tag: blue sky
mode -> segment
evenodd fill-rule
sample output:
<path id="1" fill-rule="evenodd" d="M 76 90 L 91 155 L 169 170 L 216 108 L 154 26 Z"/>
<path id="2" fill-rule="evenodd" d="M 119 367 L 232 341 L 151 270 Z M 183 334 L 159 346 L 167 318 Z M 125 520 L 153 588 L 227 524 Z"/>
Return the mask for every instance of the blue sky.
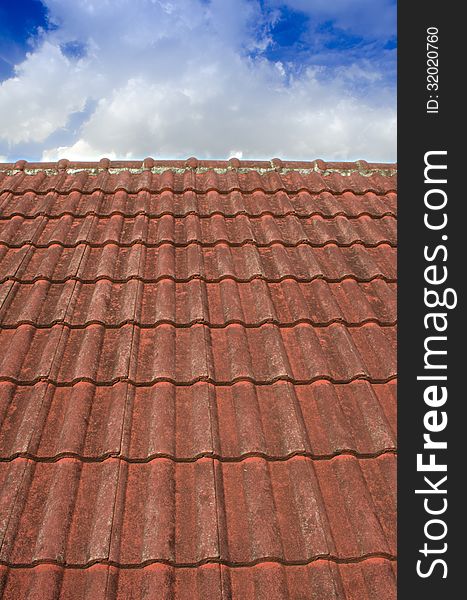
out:
<path id="1" fill-rule="evenodd" d="M 24 60 L 26 56 L 26 52 L 31 49 L 28 43 L 29 38 L 36 35 L 39 27 L 43 28 L 47 27 L 47 11 L 45 5 L 39 0 L 3 0 L 0 4 L 0 79 L 4 80 L 14 75 L 14 66 Z"/>
<path id="2" fill-rule="evenodd" d="M 0 9 L 0 159 L 54 160 L 63 157 L 75 160 L 93 160 L 105 156 L 112 158 L 185 158 L 192 155 L 202 158 L 267 158 L 347 160 L 362 159 L 384 161 L 395 161 L 396 127 L 396 3 L 391 0 L 1 0 Z"/>

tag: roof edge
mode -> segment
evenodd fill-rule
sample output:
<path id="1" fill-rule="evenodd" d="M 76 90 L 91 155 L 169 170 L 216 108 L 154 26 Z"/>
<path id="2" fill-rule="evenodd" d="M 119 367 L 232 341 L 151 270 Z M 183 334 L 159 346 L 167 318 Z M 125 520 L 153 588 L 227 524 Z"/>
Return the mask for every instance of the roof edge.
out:
<path id="1" fill-rule="evenodd" d="M 199 160 L 193 157 L 183 160 L 157 160 L 149 157 L 142 160 L 112 160 L 105 158 L 95 162 L 73 161 L 62 159 L 56 162 L 29 162 L 25 160 L 19 160 L 14 163 L 0 163 L 0 171 L 12 175 L 19 172 L 27 174 L 35 174 L 39 172 L 44 172 L 51 175 L 65 172 L 72 174 L 78 172 L 87 171 L 94 175 L 104 171 L 111 173 L 126 171 L 134 173 L 149 171 L 156 173 L 168 170 L 179 171 L 193 170 L 199 172 L 204 172 L 210 170 L 220 173 L 231 171 L 243 172 L 254 171 L 261 173 L 274 171 L 285 173 L 291 171 L 306 173 L 317 172 L 324 175 L 338 173 L 345 176 L 357 173 L 366 177 L 377 173 L 384 176 L 391 176 L 397 173 L 397 163 L 377 163 L 360 160 L 352 162 L 329 162 L 319 159 L 308 161 L 286 161 L 276 158 L 269 160 L 242 160 L 235 158 L 227 160 Z"/>

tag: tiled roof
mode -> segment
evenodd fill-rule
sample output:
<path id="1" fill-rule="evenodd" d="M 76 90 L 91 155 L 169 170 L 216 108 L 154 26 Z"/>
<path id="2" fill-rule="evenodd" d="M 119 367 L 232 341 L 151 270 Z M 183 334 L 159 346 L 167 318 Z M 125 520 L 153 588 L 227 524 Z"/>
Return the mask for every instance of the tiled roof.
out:
<path id="1" fill-rule="evenodd" d="M 0 164 L 0 595 L 6 599 L 31 598 L 255 600 L 395 600 L 396 382 L 396 166 L 364 163 L 205 161 L 113 162 L 103 159 L 100 163 Z"/>

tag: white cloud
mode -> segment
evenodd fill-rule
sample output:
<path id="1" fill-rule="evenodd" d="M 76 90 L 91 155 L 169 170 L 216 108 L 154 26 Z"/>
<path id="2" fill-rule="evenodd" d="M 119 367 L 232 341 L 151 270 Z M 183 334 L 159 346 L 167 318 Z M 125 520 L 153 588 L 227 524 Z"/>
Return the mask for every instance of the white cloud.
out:
<path id="1" fill-rule="evenodd" d="M 322 78 L 320 69 L 306 68 L 299 79 L 286 78 L 286 65 L 261 58 L 250 59 L 248 50 L 265 48 L 269 42 L 266 25 L 255 0 L 216 0 L 208 4 L 199 0 L 173 0 L 169 2 L 150 0 L 46 0 L 51 16 L 59 28 L 46 34 L 36 50 L 17 68 L 16 76 L 0 85 L 0 135 L 12 148 L 20 142 L 42 142 L 42 160 L 117 158 L 142 158 L 149 155 L 165 158 L 196 156 L 200 158 L 227 158 L 233 154 L 247 158 L 269 158 L 275 156 L 291 159 L 303 158 L 390 160 L 395 159 L 395 111 L 393 90 L 387 90 L 378 79 L 382 76 L 369 65 L 355 64 L 344 72 L 337 69 Z M 46 138 L 65 126 L 71 114 L 84 109 L 87 101 L 95 101 L 95 108 L 67 146 L 54 147 Z M 60 51 L 60 44 L 76 40 L 86 45 L 87 55 L 79 60 L 66 58 Z M 358 93 L 358 79 L 381 86 L 381 93 L 364 96 Z"/>
<path id="2" fill-rule="evenodd" d="M 26 141 L 42 142 L 56 129 L 65 125 L 69 114 L 83 109 L 88 91 L 83 87 L 78 66 L 73 67 L 61 53 L 57 46 L 45 41 L 39 50 L 28 55 L 27 59 L 16 69 L 16 76 L 4 82 L 0 87 L 0 135 L 13 144 Z"/>

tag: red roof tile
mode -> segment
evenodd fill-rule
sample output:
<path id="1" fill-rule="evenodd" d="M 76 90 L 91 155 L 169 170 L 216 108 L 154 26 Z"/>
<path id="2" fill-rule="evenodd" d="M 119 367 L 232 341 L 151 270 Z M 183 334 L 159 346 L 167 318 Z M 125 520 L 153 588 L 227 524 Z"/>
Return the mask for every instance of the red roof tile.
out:
<path id="1" fill-rule="evenodd" d="M 31 385 L 19 385 L 6 381 L 0 382 L 0 410 L 5 416 L 2 423 L 0 453 L 5 460 L 21 455 L 48 461 L 65 455 L 101 460 L 109 456 L 119 456 L 126 460 L 142 461 L 158 457 L 167 457 L 179 460 L 191 460 L 203 456 L 214 456 L 220 459 L 238 460 L 253 455 L 279 459 L 299 455 L 322 459 L 342 453 L 366 456 L 395 450 L 395 381 L 377 385 L 357 379 L 350 384 L 334 385 L 324 380 L 307 385 L 295 385 L 285 382 L 259 386 L 247 381 L 224 386 L 200 382 L 186 387 L 163 382 L 150 386 L 134 386 L 122 381 L 111 386 L 96 385 L 88 382 L 76 383 L 71 389 L 41 382 Z"/>
<path id="2" fill-rule="evenodd" d="M 157 600 L 190 599 L 215 600 L 222 598 L 234 598 L 262 600 L 283 600 L 287 598 L 302 598 L 305 590 L 307 600 L 372 600 L 376 599 L 395 600 L 395 563 L 385 559 L 371 558 L 359 563 L 337 563 L 321 559 L 306 565 L 292 565 L 284 566 L 276 562 L 264 562 L 251 567 L 230 567 L 213 563 L 202 565 L 195 569 L 183 567 L 174 568 L 165 564 L 155 563 L 139 569 L 119 569 L 97 563 L 87 569 L 73 568 L 62 568 L 55 565 L 43 564 L 30 569 L 25 568 L 9 569 L 0 565 L 0 586 L 5 600 L 18 600 L 26 592 L 29 598 L 39 598 L 43 600 L 53 600 L 58 597 L 91 600 L 98 598 L 136 598 L 143 600 L 153 600 L 153 591 L 157 590 Z"/>
<path id="3" fill-rule="evenodd" d="M 61 322 L 71 327 L 81 327 L 94 323 L 101 323 L 109 327 L 117 327 L 130 322 L 147 327 L 165 323 L 187 326 L 202 322 L 212 327 L 222 327 L 234 322 L 252 328 L 269 322 L 288 327 L 300 322 L 323 326 L 336 322 L 345 322 L 349 327 L 372 321 L 381 325 L 394 325 L 396 318 L 396 301 L 395 284 L 376 278 L 366 284 L 349 278 L 336 283 L 317 278 L 309 282 L 299 282 L 289 277 L 279 282 L 270 282 L 258 278 L 242 284 L 233 278 L 226 278 L 218 282 L 207 283 L 199 278 L 177 283 L 167 277 L 153 283 L 144 283 L 133 280 L 122 283 L 114 283 L 107 279 L 100 279 L 93 283 L 68 281 L 65 285 L 41 279 L 31 284 L 10 280 L 1 285 L 5 295 L 0 310 L 0 322 L 3 328 L 15 327 L 24 323 L 45 327 Z"/>
<path id="4" fill-rule="evenodd" d="M 204 458 L 189 462 L 160 458 L 141 463 L 131 463 L 113 458 L 100 462 L 66 458 L 50 463 L 18 458 L 11 462 L 0 462 L 1 480 L 12 482 L 2 494 L 2 505 L 16 496 L 6 527 L 2 528 L 3 541 L 0 558 L 6 564 L 26 565 L 46 561 L 83 567 L 100 560 L 123 566 L 133 566 L 161 560 L 174 565 L 195 565 L 208 559 L 230 564 L 250 564 L 267 559 L 288 563 L 305 563 L 321 557 L 348 560 L 374 555 L 390 557 L 395 554 L 394 523 L 395 480 L 394 455 L 386 454 L 370 460 L 346 456 L 316 461 L 300 456 L 275 461 L 257 457 L 248 457 L 241 461 L 227 462 Z"/>
<path id="5" fill-rule="evenodd" d="M 5 598 L 152 598 L 365 600 L 395 600 L 396 304 L 396 165 L 315 162 L 181 161 L 117 163 L 102 159 L 101 163 L 15 164 L 0 166 L 0 535 L 0 595 Z"/>

